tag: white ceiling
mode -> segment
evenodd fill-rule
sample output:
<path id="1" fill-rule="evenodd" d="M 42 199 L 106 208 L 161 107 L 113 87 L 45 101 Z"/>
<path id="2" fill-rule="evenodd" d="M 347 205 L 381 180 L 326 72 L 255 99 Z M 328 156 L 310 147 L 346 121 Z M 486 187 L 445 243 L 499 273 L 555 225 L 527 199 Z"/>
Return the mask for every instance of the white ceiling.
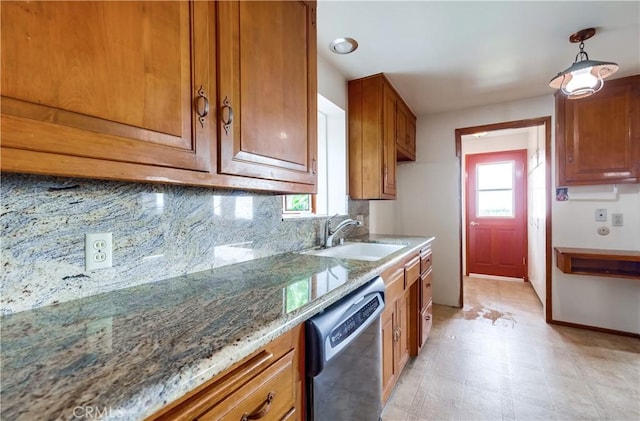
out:
<path id="1" fill-rule="evenodd" d="M 384 72 L 413 111 L 419 115 L 507 101 L 554 93 L 547 83 L 552 77 L 572 64 L 578 51 L 578 45 L 569 43 L 569 35 L 584 28 L 597 27 L 597 34 L 585 43 L 585 50 L 593 60 L 618 62 L 620 69 L 612 78 L 617 78 L 640 73 L 640 1 L 597 1 L 503 2 L 413 1 L 337 1 L 319 0 L 317 8 L 318 52 L 348 79 Z M 339 55 L 329 52 L 328 45 L 334 39 L 342 36 L 355 38 L 361 44 L 353 54 Z"/>

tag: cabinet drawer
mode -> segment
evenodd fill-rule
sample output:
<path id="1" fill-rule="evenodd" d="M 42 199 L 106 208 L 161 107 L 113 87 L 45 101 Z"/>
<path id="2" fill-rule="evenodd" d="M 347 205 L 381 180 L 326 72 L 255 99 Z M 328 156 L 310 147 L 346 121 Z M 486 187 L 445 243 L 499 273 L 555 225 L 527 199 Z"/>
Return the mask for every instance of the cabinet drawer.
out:
<path id="1" fill-rule="evenodd" d="M 421 280 L 421 288 L 420 305 L 420 309 L 424 309 L 432 300 L 433 293 L 432 290 L 432 270 L 429 270 L 426 274 L 422 275 Z"/>
<path id="2" fill-rule="evenodd" d="M 405 289 L 409 288 L 415 281 L 419 279 L 420 275 L 420 256 L 416 256 L 405 264 L 405 286 L 404 284 Z"/>
<path id="3" fill-rule="evenodd" d="M 432 303 L 430 302 L 426 308 L 420 312 L 420 343 L 422 347 L 427 339 L 429 334 L 432 327 L 433 320 L 432 313 Z"/>
<path id="4" fill-rule="evenodd" d="M 420 259 L 421 273 L 424 274 L 429 270 L 431 269 L 432 265 L 432 254 L 430 249 L 427 250 L 422 252 L 420 256 Z"/>
<path id="5" fill-rule="evenodd" d="M 199 421 L 220 420 L 231 420 L 235 421 L 242 420 L 245 415 L 250 419 L 279 420 L 290 415 L 295 405 L 295 379 L 294 350 L 292 350 L 238 390 L 223 400 L 215 407 L 198 418 Z"/>

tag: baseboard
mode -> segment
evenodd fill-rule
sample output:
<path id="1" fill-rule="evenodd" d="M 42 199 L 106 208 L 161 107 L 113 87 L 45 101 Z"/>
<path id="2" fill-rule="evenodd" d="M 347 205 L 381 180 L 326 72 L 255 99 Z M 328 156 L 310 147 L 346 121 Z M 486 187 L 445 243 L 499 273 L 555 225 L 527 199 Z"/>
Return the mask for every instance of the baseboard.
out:
<path id="1" fill-rule="evenodd" d="M 547 323 L 558 325 L 576 328 L 594 331 L 622 336 L 631 337 L 640 339 L 640 334 L 631 332 L 622 331 L 611 329 L 594 326 L 580 324 L 556 320 L 552 320 Z"/>

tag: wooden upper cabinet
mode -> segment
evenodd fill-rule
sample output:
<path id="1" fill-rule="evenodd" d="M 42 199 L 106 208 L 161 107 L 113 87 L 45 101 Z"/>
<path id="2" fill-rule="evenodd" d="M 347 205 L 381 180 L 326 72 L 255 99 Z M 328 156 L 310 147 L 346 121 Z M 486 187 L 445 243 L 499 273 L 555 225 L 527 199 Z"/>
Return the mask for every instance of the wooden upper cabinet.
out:
<path id="1" fill-rule="evenodd" d="M 315 2 L 171 1 L 2 2 L 1 7 L 1 115 L 2 171 L 106 179 L 161 182 L 310 194 L 316 190 L 317 90 Z"/>
<path id="2" fill-rule="evenodd" d="M 315 2 L 289 1 L 229 1 L 217 2 L 219 85 L 217 108 L 219 116 L 219 169 L 221 173 L 315 185 L 316 181 L 317 119 L 316 42 Z"/>
<path id="3" fill-rule="evenodd" d="M 640 75 L 608 81 L 600 92 L 586 98 L 568 101 L 561 93 L 556 93 L 557 130 L 556 134 L 558 171 L 558 185 L 564 186 L 614 183 L 636 183 L 640 181 Z"/>
<path id="4" fill-rule="evenodd" d="M 396 120 L 396 143 L 398 147 L 403 148 L 407 148 L 408 138 L 407 128 L 408 120 L 408 111 L 406 107 L 405 107 L 399 99 L 396 102 L 397 111 Z"/>
<path id="5" fill-rule="evenodd" d="M 383 85 L 383 174 L 382 195 L 383 199 L 387 197 L 396 198 L 396 139 L 395 130 L 397 114 L 395 95 L 390 86 Z"/>
<path id="6" fill-rule="evenodd" d="M 397 161 L 416 161 L 416 118 L 409 109 L 400 97 L 397 97 L 397 104 L 396 135 L 397 157 Z"/>
<path id="7" fill-rule="evenodd" d="M 110 166 L 105 174 L 105 161 L 209 172 L 214 161 L 215 115 L 199 120 L 196 107 L 205 115 L 206 101 L 215 98 L 212 57 L 209 52 L 210 35 L 214 35 L 209 4 L 198 2 L 12 2 L 2 1 L 2 45 L 1 68 L 3 170 L 61 175 L 119 178 L 119 169 Z M 99 159 L 79 161 L 77 157 Z"/>
<path id="8" fill-rule="evenodd" d="M 408 160 L 415 161 L 416 159 L 416 132 L 417 130 L 416 117 L 410 114 L 407 123 L 407 138 Z"/>
<path id="9" fill-rule="evenodd" d="M 396 199 L 396 95 L 384 75 L 379 74 L 370 77 L 349 81 L 348 86 L 348 93 L 349 115 L 348 119 L 349 131 L 349 195 L 355 199 Z"/>

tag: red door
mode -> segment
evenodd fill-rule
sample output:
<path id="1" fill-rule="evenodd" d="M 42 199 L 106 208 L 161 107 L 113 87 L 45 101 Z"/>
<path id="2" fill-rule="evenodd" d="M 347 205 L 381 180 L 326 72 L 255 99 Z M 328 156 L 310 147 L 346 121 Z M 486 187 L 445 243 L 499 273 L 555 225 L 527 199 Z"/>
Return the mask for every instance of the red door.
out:
<path id="1" fill-rule="evenodd" d="M 526 236 L 526 177 L 525 164 L 527 157 L 527 150 L 466 155 L 466 191 L 467 275 L 471 273 L 520 278 L 525 278 L 527 249 Z"/>

